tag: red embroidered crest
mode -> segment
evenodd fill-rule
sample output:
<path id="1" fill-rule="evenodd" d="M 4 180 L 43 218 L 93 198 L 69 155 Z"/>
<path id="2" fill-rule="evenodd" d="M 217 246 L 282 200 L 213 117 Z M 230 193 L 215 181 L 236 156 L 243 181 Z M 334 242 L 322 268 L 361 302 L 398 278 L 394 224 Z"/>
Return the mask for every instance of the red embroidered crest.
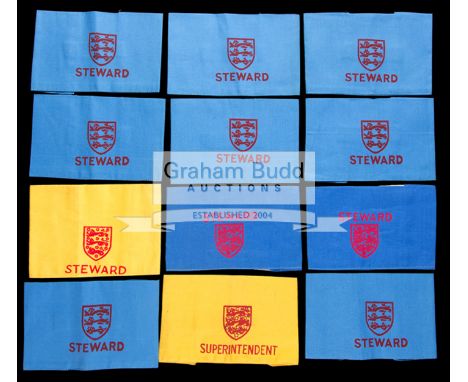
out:
<path id="1" fill-rule="evenodd" d="M 233 339 L 238 340 L 246 335 L 249 331 L 251 327 L 252 323 L 252 306 L 235 306 L 225 305 L 223 311 L 223 323 L 224 329 L 227 335 Z"/>
<path id="2" fill-rule="evenodd" d="M 106 256 L 109 252 L 111 248 L 112 244 L 112 227 L 106 226 L 84 226 L 83 231 L 83 247 L 86 254 L 93 260 L 97 261 L 101 259 Z"/>
<path id="3" fill-rule="evenodd" d="M 247 151 L 251 149 L 255 144 L 257 140 L 258 132 L 258 123 L 257 119 L 248 119 L 231 118 L 229 121 L 229 134 L 232 145 L 239 151 Z"/>
<path id="4" fill-rule="evenodd" d="M 111 150 L 115 144 L 116 138 L 116 127 L 117 123 L 114 121 L 88 121 L 88 129 L 87 133 L 88 141 L 89 145 L 93 151 L 100 155 L 104 154 Z"/>
<path id="5" fill-rule="evenodd" d="M 215 239 L 216 247 L 223 256 L 228 258 L 232 258 L 238 254 L 242 248 L 244 243 L 244 227 L 243 223 L 233 223 L 229 224 L 215 224 Z"/>
<path id="6" fill-rule="evenodd" d="M 394 320 L 394 302 L 371 301 L 373 302 L 366 302 L 366 323 L 369 329 L 377 336 L 381 336 L 388 332 L 391 328 L 393 324 Z"/>
<path id="7" fill-rule="evenodd" d="M 112 308 L 112 304 L 101 304 L 97 305 L 82 305 L 82 328 L 86 336 L 92 340 L 97 340 L 101 338 L 109 331 L 111 324 Z"/>
<path id="8" fill-rule="evenodd" d="M 251 38 L 227 38 L 227 52 L 228 58 L 230 62 L 235 68 L 240 70 L 244 70 L 249 67 L 253 63 L 255 56 L 255 39 Z"/>
<path id="9" fill-rule="evenodd" d="M 113 34 L 108 34 L 93 32 L 89 34 L 88 46 L 91 59 L 98 65 L 103 66 L 109 64 L 114 58 L 116 54 L 117 40 L 117 35 Z"/>
<path id="10" fill-rule="evenodd" d="M 362 141 L 367 149 L 373 153 L 377 154 L 378 153 L 385 149 L 388 144 L 389 140 L 389 120 L 362 120 L 361 123 L 361 135 Z"/>
<path id="11" fill-rule="evenodd" d="M 385 57 L 385 40 L 369 39 L 358 39 L 358 57 L 359 61 L 364 68 L 369 71 L 375 71 L 383 65 Z"/>
<path id="12" fill-rule="evenodd" d="M 371 256 L 377 249 L 379 245 L 379 224 L 350 224 L 350 235 L 351 243 L 352 247 L 356 254 L 363 258 L 367 258 Z"/>

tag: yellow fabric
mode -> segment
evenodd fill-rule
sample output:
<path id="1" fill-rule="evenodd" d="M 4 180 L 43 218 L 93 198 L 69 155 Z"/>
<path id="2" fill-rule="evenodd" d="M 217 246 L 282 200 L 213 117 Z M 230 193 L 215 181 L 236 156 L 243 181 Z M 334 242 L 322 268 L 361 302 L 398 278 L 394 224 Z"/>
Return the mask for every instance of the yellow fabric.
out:
<path id="1" fill-rule="evenodd" d="M 160 274 L 160 232 L 121 232 L 127 226 L 116 217 L 122 216 L 141 217 L 145 216 L 150 217 L 154 211 L 160 211 L 161 193 L 160 185 L 146 184 L 127 184 L 123 185 L 69 185 L 31 186 L 30 193 L 30 251 L 29 276 L 35 278 L 82 277 L 148 275 Z M 111 237 L 111 246 L 106 255 L 99 259 L 93 259 L 85 253 L 85 237 L 89 237 L 95 228 L 83 228 L 85 227 L 112 227 L 110 236 L 96 236 L 107 242 L 107 237 Z M 111 230 L 104 228 L 107 233 Z"/>
<path id="2" fill-rule="evenodd" d="M 247 276 L 181 275 L 164 276 L 163 289 L 161 334 L 159 357 L 160 362 L 193 364 L 198 363 L 233 363 L 283 365 L 298 365 L 298 335 L 297 278 Z M 234 340 L 225 329 L 224 306 L 234 306 L 251 307 L 250 328 L 243 337 Z"/>

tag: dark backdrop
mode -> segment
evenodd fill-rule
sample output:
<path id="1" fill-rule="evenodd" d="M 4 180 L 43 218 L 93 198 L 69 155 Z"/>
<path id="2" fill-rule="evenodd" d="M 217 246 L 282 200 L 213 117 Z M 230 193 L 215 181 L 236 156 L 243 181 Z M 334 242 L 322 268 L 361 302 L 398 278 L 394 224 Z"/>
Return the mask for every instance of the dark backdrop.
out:
<path id="1" fill-rule="evenodd" d="M 18 2 L 18 203 L 18 356 L 17 367 L 20 381 L 93 381 L 130 380 L 147 381 L 170 377 L 214 377 L 221 379 L 232 376 L 240 378 L 305 378 L 313 380 L 336 379 L 402 380 L 432 378 L 448 378 L 449 366 L 449 148 L 449 0 L 435 0 L 326 0 L 248 1 L 193 1 L 118 0 L 24 0 Z M 33 94 L 30 90 L 30 83 L 36 9 L 71 11 L 123 11 L 164 13 L 161 89 L 160 94 L 118 94 L 127 97 L 166 97 L 167 41 L 167 12 L 219 13 L 286 13 L 323 12 L 372 12 L 376 13 L 409 12 L 432 13 L 434 17 L 433 82 L 433 94 L 435 101 L 435 125 L 437 182 L 405 182 L 419 184 L 434 184 L 437 189 L 437 255 L 435 276 L 436 312 L 438 358 L 434 360 L 408 361 L 375 360 L 369 361 L 337 361 L 308 360 L 304 359 L 305 311 L 306 235 L 302 235 L 304 271 L 279 273 L 252 271 L 195 272 L 193 273 L 249 274 L 299 277 L 299 323 L 300 357 L 299 366 L 274 368 L 269 366 L 200 364 L 196 366 L 169 364 L 160 364 L 158 369 L 121 369 L 85 372 L 71 371 L 58 371 L 26 372 L 22 370 L 23 332 L 23 283 L 28 279 L 29 185 L 37 184 L 51 184 L 112 183 L 96 181 L 79 181 L 28 177 L 29 167 L 31 136 Z M 301 46 L 301 67 L 302 75 L 301 92 L 300 99 L 300 150 L 305 150 L 305 92 L 303 48 Z M 170 115 L 166 111 L 165 150 L 170 148 Z M 352 182 L 347 185 L 391 184 L 389 182 Z M 163 233 L 161 271 L 165 272 L 164 254 L 165 238 Z M 42 279 L 37 282 L 52 281 L 59 282 L 66 279 Z M 162 279 L 159 277 L 132 277 L 143 279 Z M 95 93 L 101 96 L 116 96 L 110 93 Z"/>

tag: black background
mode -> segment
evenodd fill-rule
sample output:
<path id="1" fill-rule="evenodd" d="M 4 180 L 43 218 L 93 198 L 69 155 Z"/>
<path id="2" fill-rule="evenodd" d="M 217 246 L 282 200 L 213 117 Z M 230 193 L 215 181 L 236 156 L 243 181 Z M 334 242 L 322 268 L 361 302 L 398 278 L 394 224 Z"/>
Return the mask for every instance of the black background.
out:
<path id="1" fill-rule="evenodd" d="M 220 380 L 233 376 L 239 378 L 305 378 L 313 380 L 335 379 L 402 380 L 432 378 L 448 378 L 449 368 L 449 122 L 449 1 L 443 0 L 391 0 L 357 1 L 319 0 L 303 1 L 297 0 L 277 1 L 224 1 L 90 0 L 50 0 L 26 1 L 18 1 L 18 181 L 18 360 L 17 365 L 19 381 L 86 381 L 129 379 L 144 381 L 169 377 L 215 377 Z M 435 102 L 435 126 L 437 182 L 405 182 L 419 184 L 435 184 L 437 189 L 437 252 L 435 278 L 437 339 L 438 355 L 437 360 L 403 361 L 380 360 L 358 361 L 331 361 L 304 360 L 305 315 L 304 308 L 305 300 L 306 236 L 302 234 L 304 272 L 273 273 L 256 271 L 193 272 L 195 273 L 246 274 L 299 277 L 299 325 L 300 357 L 299 366 L 273 368 L 268 366 L 248 365 L 223 365 L 201 364 L 194 366 L 170 364 L 160 364 L 158 369 L 122 369 L 84 372 L 72 371 L 47 371 L 35 372 L 22 370 L 23 333 L 23 284 L 28 279 L 29 184 L 50 184 L 111 183 L 95 181 L 81 181 L 39 178 L 29 178 L 29 171 L 33 94 L 30 90 L 31 70 L 36 9 L 72 11 L 120 11 L 164 13 L 161 89 L 160 94 L 118 94 L 127 97 L 166 97 L 167 41 L 167 12 L 219 13 L 292 13 L 301 14 L 307 12 L 369 12 L 374 13 L 413 12 L 432 13 L 434 17 L 433 44 L 433 94 Z M 303 45 L 301 47 L 301 96 L 283 98 L 300 98 L 300 150 L 305 148 L 305 91 Z M 168 101 L 166 112 L 165 151 L 170 149 L 170 119 Z M 165 238 L 163 233 L 162 244 L 161 273 L 165 271 L 164 252 Z M 351 182 L 347 185 L 391 184 L 389 182 Z M 41 279 L 36 282 L 52 281 L 60 283 L 60 279 Z M 131 277 L 142 279 L 160 279 L 160 277 Z M 99 93 L 100 96 L 116 96 L 110 93 Z M 328 185 L 320 182 L 318 187 Z"/>

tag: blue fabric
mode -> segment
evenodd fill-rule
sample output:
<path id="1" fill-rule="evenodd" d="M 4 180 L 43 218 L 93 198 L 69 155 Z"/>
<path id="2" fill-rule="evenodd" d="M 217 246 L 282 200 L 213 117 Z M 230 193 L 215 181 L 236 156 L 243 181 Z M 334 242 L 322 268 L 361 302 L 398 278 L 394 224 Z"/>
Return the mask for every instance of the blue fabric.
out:
<path id="1" fill-rule="evenodd" d="M 176 14 L 169 14 L 168 88 L 168 93 L 175 94 L 204 95 L 298 95 L 300 88 L 300 21 L 298 15 L 269 15 L 265 14 L 255 15 L 217 14 Z M 227 54 L 231 48 L 231 55 Z"/>
<path id="2" fill-rule="evenodd" d="M 255 144 L 250 151 L 299 151 L 299 106 L 297 100 L 279 99 L 173 99 L 171 103 L 171 151 L 209 151 L 238 152 L 231 141 L 230 136 L 229 119 L 234 118 L 243 118 L 256 119 L 258 123 L 258 132 Z"/>
<path id="3" fill-rule="evenodd" d="M 24 370 L 85 370 L 127 368 L 156 368 L 158 364 L 158 349 L 159 281 L 128 281 L 25 283 L 24 362 Z M 90 327 L 98 329 L 100 324 L 82 325 L 82 311 L 89 312 L 89 305 L 111 304 L 110 325 L 102 324 L 101 328 L 108 329 L 101 338 L 92 339 L 87 336 L 100 337 L 100 332 L 89 333 Z M 105 342 L 110 349 L 111 342 L 117 343 L 114 347 L 115 351 L 91 351 L 91 346 L 98 346 L 102 350 Z M 78 351 L 78 343 L 86 344 L 88 352 Z M 85 316 L 85 320 L 100 318 L 98 314 Z M 109 315 L 100 316 L 108 321 Z M 79 350 L 85 350 L 82 344 Z M 85 334 L 85 327 L 89 334 Z"/>
<path id="4" fill-rule="evenodd" d="M 306 359 L 393 359 L 404 360 L 437 358 L 436 345 L 433 274 L 308 274 L 306 278 Z M 383 319 L 373 317 L 372 309 L 367 310 L 367 303 L 372 303 L 381 308 L 383 303 L 391 308 L 384 314 L 377 313 L 377 317 L 382 316 L 393 317 L 393 323 L 386 333 L 382 328 Z M 380 327 L 375 328 L 372 323 L 376 323 Z M 375 329 L 375 334 L 370 328 Z"/>
<path id="5" fill-rule="evenodd" d="M 237 221 L 209 222 L 194 221 L 176 222 L 175 231 L 166 233 L 166 268 L 172 271 L 184 271 L 218 269 L 259 269 L 283 271 L 302 269 L 301 233 L 293 230 L 292 222 L 271 221 L 243 222 Z M 248 154 L 250 149 L 243 153 L 236 148 L 230 137 L 230 118 L 244 118 L 256 120 L 258 134 L 250 152 L 262 152 L 282 151 L 297 152 L 299 147 L 298 116 L 298 100 L 255 99 L 177 99 L 171 101 L 171 151 L 176 152 L 230 152 L 242 155 Z M 288 197 L 287 205 L 263 205 L 272 194 L 280 194 L 270 185 L 270 191 L 262 193 L 258 185 L 253 193 L 244 188 L 242 192 L 237 192 L 239 187 L 233 186 L 231 191 L 227 192 L 225 187 L 222 197 L 212 187 L 206 192 L 189 192 L 181 193 L 171 199 L 173 189 L 168 190 L 168 210 L 201 210 L 205 212 L 223 208 L 239 211 L 254 209 L 258 212 L 267 209 L 290 209 L 292 215 L 297 214 L 299 223 L 299 194 L 296 201 Z M 217 225 L 239 223 L 244 227 L 239 252 L 225 252 L 217 247 L 216 234 Z M 217 166 L 236 166 L 223 162 Z M 181 199 L 189 202 L 182 206 Z M 253 197 L 258 203 L 252 204 Z M 207 182 L 194 181 L 195 184 Z"/>
<path id="6" fill-rule="evenodd" d="M 160 99 L 148 99 L 79 96 L 63 95 L 35 95 L 34 100 L 33 126 L 30 176 L 78 179 L 129 180 L 152 180 L 153 170 L 153 151 L 163 152 L 165 108 L 165 101 Z M 106 128 L 106 122 L 109 130 L 93 130 Z M 96 133 L 99 138 L 92 138 Z"/>
<path id="7" fill-rule="evenodd" d="M 39 91 L 62 92 L 94 91 L 101 92 L 158 92 L 160 87 L 162 28 L 162 14 L 135 13 L 69 12 L 37 11 L 31 89 Z"/>
<path id="8" fill-rule="evenodd" d="M 389 180 L 408 180 L 419 181 L 435 179 L 434 124 L 433 99 L 416 98 L 357 99 L 309 99 L 306 103 L 306 151 L 315 152 L 315 181 L 366 181 Z M 365 129 L 369 123 L 374 127 L 382 123 L 386 129 L 379 135 L 376 130 L 372 130 L 373 138 L 365 139 L 368 133 Z M 305 176 L 311 178 L 310 173 Z"/>
<path id="9" fill-rule="evenodd" d="M 306 89 L 307 93 L 326 94 L 383 95 L 429 95 L 432 91 L 432 15 L 412 13 L 376 14 L 317 13 L 304 15 L 304 30 Z M 358 50 L 358 40 L 363 43 Z"/>
<path id="10" fill-rule="evenodd" d="M 342 217 L 349 220 L 341 225 L 347 232 L 309 232 L 307 237 L 309 269 L 333 270 L 396 269 L 434 269 L 435 264 L 436 210 L 435 186 L 407 185 L 405 186 L 356 187 L 315 187 L 315 206 L 308 205 L 308 209 L 316 212 L 317 217 Z M 377 229 L 377 244 L 372 240 L 360 241 L 359 227 Z M 364 247 L 359 246 L 364 242 Z"/>
<path id="11" fill-rule="evenodd" d="M 181 222 L 175 225 L 175 231 L 166 233 L 166 267 L 168 271 L 183 271 L 229 269 L 251 269 L 281 271 L 302 270 L 301 232 L 293 230 L 293 224 L 278 222 L 248 222 L 236 221 L 210 222 Z M 242 224 L 243 233 L 239 251 L 224 251 L 221 246 L 227 239 L 221 239 L 217 244 L 216 227 L 231 224 Z M 212 206 L 185 206 L 189 208 L 196 208 L 208 212 Z M 247 206 L 260 212 L 265 210 L 268 206 Z M 279 208 L 294 210 L 291 206 L 273 206 Z M 230 206 L 242 212 L 244 206 Z M 299 208 L 297 207 L 294 212 L 299 216 Z M 168 206 L 167 210 L 172 210 L 174 206 Z"/>

